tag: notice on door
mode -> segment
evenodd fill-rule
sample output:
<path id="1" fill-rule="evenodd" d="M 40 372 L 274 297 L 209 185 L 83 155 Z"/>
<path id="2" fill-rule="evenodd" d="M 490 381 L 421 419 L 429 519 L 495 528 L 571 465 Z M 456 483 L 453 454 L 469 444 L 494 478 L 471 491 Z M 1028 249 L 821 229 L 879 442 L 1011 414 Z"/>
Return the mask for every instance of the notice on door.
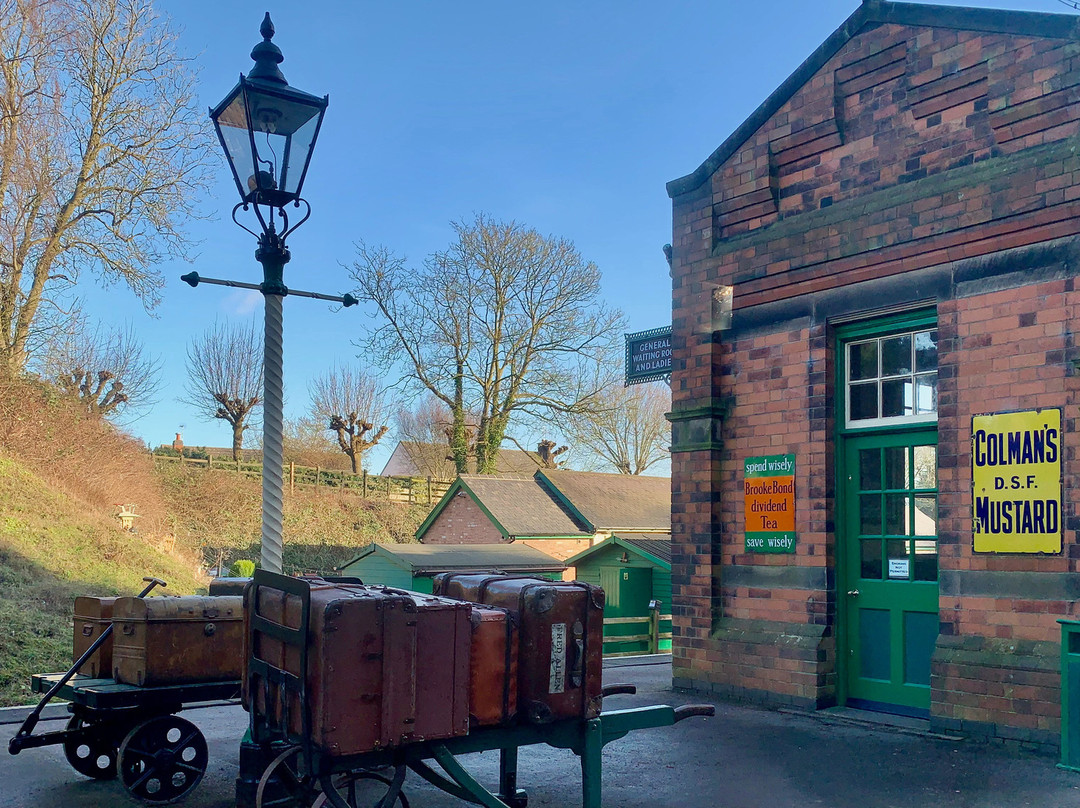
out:
<path id="1" fill-rule="evenodd" d="M 993 553 L 1060 553 L 1062 548 L 1061 469 L 1061 411 L 1058 407 L 1020 412 L 977 415 L 972 418 L 973 543 L 973 551 Z"/>
<path id="2" fill-rule="evenodd" d="M 795 455 L 775 455 L 773 456 L 746 458 L 744 469 L 745 552 L 761 553 L 794 553 L 796 544 L 795 521 Z"/>

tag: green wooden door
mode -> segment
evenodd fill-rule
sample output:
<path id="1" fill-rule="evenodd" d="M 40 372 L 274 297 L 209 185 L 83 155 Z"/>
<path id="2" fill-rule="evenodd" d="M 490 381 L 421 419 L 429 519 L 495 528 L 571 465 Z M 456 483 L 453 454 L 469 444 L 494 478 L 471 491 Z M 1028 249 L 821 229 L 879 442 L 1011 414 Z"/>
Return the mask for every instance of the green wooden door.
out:
<path id="1" fill-rule="evenodd" d="M 924 430 L 847 437 L 844 442 L 843 561 L 840 594 L 845 611 L 847 703 L 852 706 L 927 717 L 930 705 L 930 660 L 938 633 L 937 462 L 937 430 Z"/>

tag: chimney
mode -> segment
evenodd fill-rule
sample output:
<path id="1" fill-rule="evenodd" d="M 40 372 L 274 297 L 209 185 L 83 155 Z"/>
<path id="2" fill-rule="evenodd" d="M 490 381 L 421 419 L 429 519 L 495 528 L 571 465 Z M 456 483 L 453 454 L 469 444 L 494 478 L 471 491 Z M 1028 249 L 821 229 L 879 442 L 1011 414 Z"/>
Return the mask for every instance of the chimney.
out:
<path id="1" fill-rule="evenodd" d="M 184 446 L 181 435 L 181 433 L 176 433 L 172 448 L 178 452 L 182 453 Z"/>

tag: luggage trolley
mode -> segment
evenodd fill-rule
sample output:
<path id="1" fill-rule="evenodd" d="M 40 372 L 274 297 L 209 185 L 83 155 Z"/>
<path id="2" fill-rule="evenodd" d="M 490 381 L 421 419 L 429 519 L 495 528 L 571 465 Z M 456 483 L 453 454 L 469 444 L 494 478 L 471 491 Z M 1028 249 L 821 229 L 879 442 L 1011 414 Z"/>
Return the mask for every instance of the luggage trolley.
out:
<path id="1" fill-rule="evenodd" d="M 25 749 L 62 744 L 66 759 L 79 774 L 103 780 L 119 777 L 124 789 L 133 797 L 149 804 L 163 804 L 182 799 L 196 787 L 207 769 L 208 756 L 206 740 L 196 725 L 176 715 L 191 704 L 239 699 L 240 681 L 219 681 L 150 687 L 118 683 L 114 679 L 83 676 L 75 673 L 111 634 L 110 625 L 66 673 L 36 674 L 31 677 L 32 691 L 45 694 L 9 743 L 9 752 L 14 755 Z M 65 730 L 33 734 L 45 705 L 54 697 L 67 700 L 71 715 Z M 139 596 L 146 596 L 152 588 L 165 582 L 147 577 L 149 584 Z"/>
<path id="2" fill-rule="evenodd" d="M 247 681 L 251 728 L 242 748 L 237 794 L 239 808 L 274 808 L 288 806 L 347 808 L 410 808 L 402 788 L 408 769 L 453 797 L 489 808 L 525 808 L 528 795 L 517 787 L 517 763 L 519 747 L 541 744 L 571 750 L 581 759 L 583 808 L 601 808 L 601 755 L 603 747 L 634 730 L 667 726 L 689 717 L 714 715 L 713 705 L 652 706 L 602 712 L 594 719 L 566 719 L 544 724 L 523 723 L 471 729 L 468 734 L 436 740 L 417 740 L 394 747 L 340 756 L 313 743 L 307 675 L 313 661 L 309 655 L 310 590 L 306 582 L 257 570 L 250 598 Z M 299 599 L 300 608 L 296 627 L 284 626 L 258 613 L 259 588 L 268 588 Z M 457 759 L 461 754 L 500 750 L 499 793 L 488 790 L 471 776 Z M 256 632 L 291 648 L 292 670 L 286 670 L 254 655 Z M 605 688 L 602 695 L 636 692 L 632 685 L 615 685 Z"/>

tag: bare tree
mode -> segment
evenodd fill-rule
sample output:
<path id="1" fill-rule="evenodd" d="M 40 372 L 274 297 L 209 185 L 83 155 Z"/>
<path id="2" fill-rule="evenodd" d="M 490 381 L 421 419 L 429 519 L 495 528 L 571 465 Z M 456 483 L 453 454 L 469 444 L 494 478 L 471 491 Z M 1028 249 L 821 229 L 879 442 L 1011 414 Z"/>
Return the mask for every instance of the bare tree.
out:
<path id="1" fill-rule="evenodd" d="M 145 0 L 0 0 L 0 373 L 25 368 L 41 321 L 52 310 L 62 310 L 81 275 L 88 271 L 105 283 L 124 283 L 148 308 L 156 305 L 163 280 L 158 268 L 170 257 L 186 255 L 186 243 L 181 227 L 205 192 L 208 164 L 214 152 L 207 120 L 197 104 L 195 75 L 191 60 L 179 54 L 176 34 Z"/>
<path id="2" fill-rule="evenodd" d="M 496 458 L 511 419 L 537 419 L 553 413 L 574 413 L 591 402 L 596 391 L 584 383 L 621 333 L 621 313 L 607 308 L 600 299 L 600 271 L 567 240 L 544 236 L 515 222 L 497 222 L 480 214 L 471 222 L 454 223 L 457 239 L 446 251 L 433 254 L 421 267 L 412 267 L 385 248 L 360 243 L 350 272 L 359 285 L 356 295 L 377 308 L 377 322 L 363 345 L 385 368 L 397 367 L 407 386 L 428 390 L 451 411 L 451 454 L 460 473 L 468 469 L 467 419 L 470 412 L 477 413 L 476 471 L 483 474 L 496 472 Z"/>
<path id="3" fill-rule="evenodd" d="M 359 473 L 362 467 L 363 453 L 378 443 L 388 430 L 386 415 L 387 407 L 377 380 L 362 371 L 342 365 L 316 378 L 310 385 L 313 414 L 336 436 L 340 450 L 350 459 L 353 474 Z"/>
<path id="4" fill-rule="evenodd" d="M 317 466 L 328 469 L 345 470 L 350 466 L 348 459 L 343 457 L 336 441 L 329 436 L 323 422 L 310 415 L 293 418 L 286 418 L 283 424 L 283 453 L 286 462 L 294 462 L 304 466 Z"/>
<path id="5" fill-rule="evenodd" d="M 144 410 L 155 403 L 153 399 L 159 384 L 160 361 L 148 355 L 130 325 L 114 328 L 97 327 L 91 328 L 77 321 L 58 338 L 51 341 L 39 368 L 42 375 L 55 382 L 62 392 L 81 401 L 88 412 L 111 418 Z"/>
<path id="6" fill-rule="evenodd" d="M 217 323 L 201 336 L 194 338 L 188 348 L 186 365 L 188 378 L 185 397 L 180 400 L 193 407 L 200 416 L 210 419 L 222 419 L 231 426 L 233 460 L 240 461 L 243 435 L 253 411 L 261 405 L 263 373 L 263 349 L 261 332 L 252 321 L 247 326 L 239 325 L 233 326 Z"/>
<path id="7" fill-rule="evenodd" d="M 603 466 L 614 469 L 620 473 L 639 475 L 669 456 L 670 428 L 665 416 L 670 408 L 670 389 L 665 383 L 643 384 L 624 388 L 620 382 L 610 384 L 597 399 L 596 405 L 588 410 L 570 415 L 565 421 L 565 430 L 575 447 L 593 452 Z"/>
<path id="8" fill-rule="evenodd" d="M 448 406 L 433 395 L 425 394 L 413 409 L 399 408 L 395 416 L 395 434 L 419 474 L 423 476 L 443 477 L 450 454 L 450 437 L 452 433 L 452 415 Z"/>

